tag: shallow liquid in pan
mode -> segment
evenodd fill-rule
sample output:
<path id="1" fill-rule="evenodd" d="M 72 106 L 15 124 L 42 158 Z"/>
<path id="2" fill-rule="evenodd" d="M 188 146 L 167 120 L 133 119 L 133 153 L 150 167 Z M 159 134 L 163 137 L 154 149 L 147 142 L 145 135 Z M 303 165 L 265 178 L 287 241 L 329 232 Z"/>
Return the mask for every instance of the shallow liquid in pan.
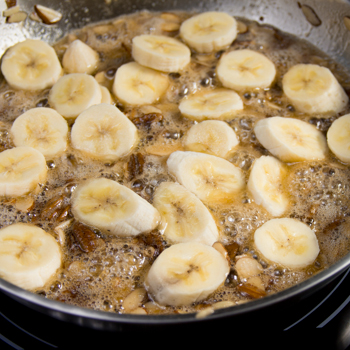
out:
<path id="1" fill-rule="evenodd" d="M 2 221 L 4 225 L 17 221 L 34 222 L 51 231 L 61 223 L 55 220 L 46 221 L 49 200 L 63 196 L 65 205 L 69 205 L 70 193 L 83 178 L 101 176 L 113 179 L 131 188 L 151 203 L 154 190 L 162 181 L 174 181 L 165 168 L 166 155 L 159 156 L 159 150 L 166 145 L 172 150 L 182 149 L 184 136 L 193 122 L 180 116 L 176 106 L 181 99 L 201 88 L 221 86 L 216 76 L 215 67 L 223 52 L 208 55 L 193 54 L 190 67 L 185 74 L 170 74 L 171 87 L 156 107 L 160 112 L 158 116 L 159 120 L 149 122 L 143 109 L 126 106 L 115 100 L 116 105 L 137 125 L 141 140 L 138 152 L 142 156 L 143 169 L 140 174 L 133 173 L 129 157 L 110 164 L 91 160 L 70 148 L 63 158 L 49 161 L 49 179 L 35 199 L 35 207 L 27 212 L 21 212 L 13 199 L 2 203 Z M 302 270 L 288 270 L 268 262 L 254 250 L 252 243 L 252 232 L 271 217 L 264 209 L 253 202 L 250 194 L 246 191 L 236 200 L 234 206 L 214 206 L 210 208 L 216 220 L 225 245 L 238 244 L 237 254 L 249 254 L 258 260 L 264 268 L 262 278 L 268 294 L 273 294 L 305 280 L 331 265 L 348 253 L 349 215 L 349 167 L 339 162 L 331 153 L 324 161 L 290 164 L 284 188 L 290 195 L 291 206 L 285 216 L 296 218 L 308 224 L 318 235 L 321 253 L 314 264 Z M 65 257 L 63 268 L 46 287 L 36 292 L 49 298 L 80 306 L 111 312 L 124 313 L 123 300 L 134 288 L 142 288 L 145 274 L 157 254 L 168 245 L 158 231 L 132 239 L 113 238 L 96 231 L 97 250 L 92 253 L 84 253 L 72 229 L 68 226 L 64 245 Z M 315 125 L 324 133 L 338 116 L 326 117 L 299 115 L 281 92 L 281 77 L 293 65 L 300 62 L 320 64 L 330 68 L 344 87 L 349 89 L 349 79 L 342 68 L 315 48 L 270 26 L 240 19 L 242 31 L 232 45 L 234 49 L 247 48 L 263 52 L 276 64 L 279 77 L 272 89 L 250 91 L 241 94 L 246 108 L 227 122 L 236 132 L 240 140 L 239 147 L 228 160 L 240 167 L 247 178 L 254 159 L 267 153 L 256 140 L 253 130 L 256 121 L 267 116 L 296 116 Z M 123 64 L 132 60 L 130 53 L 130 41 L 133 36 L 152 30 L 154 34 L 178 35 L 177 30 L 170 30 L 164 15 L 144 12 L 122 20 L 117 20 L 87 28 L 70 35 L 54 46 L 61 58 L 68 44 L 77 37 L 98 51 L 103 59 L 97 71 L 104 84 L 110 89 L 116 69 Z M 197 312 L 219 302 L 228 302 L 237 305 L 252 299 L 251 293 L 239 289 L 240 282 L 233 267 L 224 286 L 202 303 L 186 307 L 170 308 L 155 306 L 151 298 L 143 300 L 142 307 L 150 314 L 160 314 Z M 13 147 L 8 132 L 12 121 L 26 109 L 38 106 L 48 106 L 47 98 L 48 90 L 33 94 L 14 91 L 3 82 L 1 89 L 1 102 L 3 111 L 2 148 Z M 177 13 L 180 23 L 189 13 Z"/>

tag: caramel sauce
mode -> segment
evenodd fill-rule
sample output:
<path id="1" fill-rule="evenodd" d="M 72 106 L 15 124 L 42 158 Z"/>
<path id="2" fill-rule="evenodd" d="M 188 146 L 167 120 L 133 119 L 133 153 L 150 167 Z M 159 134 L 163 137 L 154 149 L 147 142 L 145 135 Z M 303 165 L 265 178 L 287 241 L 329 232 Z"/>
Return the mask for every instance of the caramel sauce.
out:
<path id="1" fill-rule="evenodd" d="M 48 178 L 33 195 L 34 204 L 27 209 L 16 209 L 16 199 L 3 199 L 0 204 L 0 218 L 2 227 L 17 222 L 32 222 L 53 234 L 61 244 L 64 258 L 61 269 L 44 288 L 34 291 L 49 298 L 80 306 L 111 312 L 124 313 L 123 301 L 134 290 L 142 288 L 145 276 L 154 259 L 169 245 L 158 230 L 132 238 L 122 238 L 107 236 L 95 228 L 78 227 L 69 211 L 70 197 L 77 184 L 87 178 L 104 177 L 114 180 L 130 188 L 152 204 L 154 189 L 163 181 L 176 181 L 167 173 L 166 159 L 173 150 L 183 150 L 182 139 L 194 122 L 181 116 L 177 105 L 183 97 L 201 89 L 221 87 L 215 70 L 222 51 L 209 54 L 192 53 L 191 63 L 180 73 L 169 73 L 170 86 L 164 96 L 153 106 L 134 107 L 123 105 L 113 96 L 115 104 L 133 121 L 139 131 L 139 142 L 133 153 L 113 163 L 105 163 L 88 158 L 70 146 L 62 157 L 48 161 Z M 287 269 L 267 261 L 254 250 L 252 239 L 254 231 L 272 217 L 264 208 L 256 204 L 247 189 L 237 196 L 233 204 L 209 206 L 220 232 L 220 241 L 231 252 L 234 246 L 233 260 L 235 255 L 248 254 L 258 260 L 264 269 L 260 276 L 265 286 L 265 292 L 260 294 L 248 286 L 242 286 L 232 264 L 231 272 L 223 286 L 202 303 L 180 307 L 161 307 L 152 301 L 152 296 L 146 296 L 141 306 L 148 314 L 194 312 L 217 302 L 228 301 L 237 304 L 283 290 L 300 282 L 333 264 L 350 251 L 350 167 L 337 160 L 329 151 L 326 160 L 288 164 L 283 190 L 289 194 L 290 206 L 284 217 L 297 218 L 311 227 L 317 235 L 321 251 L 314 264 L 303 269 Z M 298 63 L 315 63 L 330 68 L 345 89 L 350 89 L 350 79 L 336 63 L 308 43 L 267 25 L 262 25 L 240 18 L 240 26 L 245 28 L 228 50 L 249 48 L 263 53 L 275 63 L 278 73 L 276 81 L 270 89 L 258 89 L 241 93 L 245 109 L 225 121 L 235 130 L 240 142 L 227 160 L 241 168 L 247 181 L 253 160 L 270 153 L 257 142 L 253 129 L 257 120 L 273 116 L 296 117 L 314 125 L 325 134 L 332 122 L 341 115 L 336 115 L 326 118 L 305 115 L 295 111 L 282 92 L 281 78 L 290 67 Z M 101 62 L 95 73 L 106 87 L 111 88 L 115 71 L 123 64 L 131 61 L 131 41 L 134 36 L 147 33 L 166 35 L 178 38 L 179 23 L 189 17 L 189 13 L 159 13 L 142 12 L 84 28 L 70 34 L 54 46 L 60 60 L 69 43 L 78 38 L 100 53 Z M 12 122 L 26 110 L 39 106 L 48 106 L 48 90 L 37 92 L 15 91 L 2 81 L 0 87 L 0 151 L 14 147 L 9 132 Z M 349 105 L 344 114 L 350 111 Z"/>

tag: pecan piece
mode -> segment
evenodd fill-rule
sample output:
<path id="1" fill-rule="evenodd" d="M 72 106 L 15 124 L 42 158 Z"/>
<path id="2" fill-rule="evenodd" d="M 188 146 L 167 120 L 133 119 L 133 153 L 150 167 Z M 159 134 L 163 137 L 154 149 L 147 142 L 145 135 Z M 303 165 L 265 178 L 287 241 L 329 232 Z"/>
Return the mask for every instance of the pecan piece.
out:
<path id="1" fill-rule="evenodd" d="M 88 253 L 93 252 L 97 247 L 98 243 L 98 239 L 93 231 L 93 230 L 81 223 L 77 222 L 73 225 L 73 234 L 79 245 L 79 247 L 83 252 Z"/>
<path id="2" fill-rule="evenodd" d="M 244 296 L 247 296 L 251 298 L 256 299 L 263 297 L 266 295 L 266 292 L 263 290 L 249 283 L 242 283 L 237 286 L 237 290 Z"/>
<path id="3" fill-rule="evenodd" d="M 142 244 L 153 247 L 155 250 L 153 256 L 154 260 L 166 247 L 166 243 L 162 238 L 161 234 L 157 231 L 153 231 L 148 233 L 138 235 L 136 238 L 137 241 Z"/>
<path id="4" fill-rule="evenodd" d="M 137 154 L 132 154 L 127 164 L 127 168 L 129 175 L 129 179 L 132 180 L 139 175 L 141 175 L 143 171 L 144 161 L 144 156 L 140 153 L 135 153 Z"/>
<path id="5" fill-rule="evenodd" d="M 50 221 L 57 217 L 59 214 L 61 210 L 62 206 L 64 202 L 64 197 L 62 194 L 61 196 L 52 198 L 51 200 L 47 202 L 47 203 L 43 209 L 40 214 L 40 219 L 50 220 Z"/>
<path id="6" fill-rule="evenodd" d="M 163 119 L 163 115 L 159 113 L 147 113 L 149 114 L 145 114 L 139 117 L 134 118 L 132 121 L 136 127 L 145 127 L 148 129 L 150 128 L 152 123 L 162 121 Z"/>

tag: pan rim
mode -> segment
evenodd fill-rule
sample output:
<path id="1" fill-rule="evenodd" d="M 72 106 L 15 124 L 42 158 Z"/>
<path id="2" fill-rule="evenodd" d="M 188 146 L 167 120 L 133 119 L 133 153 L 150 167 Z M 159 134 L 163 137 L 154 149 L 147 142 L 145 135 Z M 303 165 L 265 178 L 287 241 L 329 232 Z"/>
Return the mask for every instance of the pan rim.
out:
<path id="1" fill-rule="evenodd" d="M 152 326 L 159 325 L 171 325 L 206 321 L 215 319 L 249 314 L 260 310 L 278 305 L 300 298 L 305 298 L 314 292 L 317 287 L 325 285 L 331 282 L 348 268 L 350 268 L 350 253 L 333 265 L 296 285 L 279 292 L 266 296 L 263 298 L 216 310 L 205 317 L 197 317 L 198 313 L 178 314 L 142 315 L 126 314 L 121 314 L 85 308 L 69 304 L 46 298 L 40 295 L 16 286 L 0 277 L 0 290 L 15 300 L 32 308 L 39 308 L 41 312 L 48 311 L 51 316 L 60 319 L 65 319 L 65 316 L 81 317 L 93 321 L 111 322 L 117 324 L 127 324 Z"/>

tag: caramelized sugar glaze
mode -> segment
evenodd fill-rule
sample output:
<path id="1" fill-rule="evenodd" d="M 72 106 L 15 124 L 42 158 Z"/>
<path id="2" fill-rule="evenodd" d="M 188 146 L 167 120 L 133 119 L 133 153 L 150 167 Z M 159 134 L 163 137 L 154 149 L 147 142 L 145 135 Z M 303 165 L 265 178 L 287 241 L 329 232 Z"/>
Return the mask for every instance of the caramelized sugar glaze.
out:
<path id="1" fill-rule="evenodd" d="M 255 230 L 272 217 L 263 207 L 256 204 L 247 190 L 242 192 L 231 205 L 209 206 L 210 211 L 214 217 L 220 232 L 221 240 L 233 262 L 236 255 L 249 254 L 263 266 L 261 277 L 265 287 L 265 293 L 258 293 L 246 286 L 239 278 L 232 263 L 230 273 L 224 285 L 203 302 L 189 306 L 175 307 L 160 307 L 143 291 L 145 275 L 155 259 L 169 244 L 158 230 L 131 238 L 121 238 L 109 236 L 75 221 L 70 211 L 70 197 L 78 183 L 88 178 L 105 177 L 116 181 L 130 188 L 152 204 L 154 190 L 162 181 L 176 181 L 167 171 L 166 160 L 171 152 L 183 149 L 183 137 L 194 122 L 181 116 L 178 105 L 183 97 L 203 88 L 222 87 L 216 75 L 216 67 L 223 51 L 210 54 L 192 53 L 190 64 L 180 73 L 169 73 L 170 86 L 156 105 L 136 107 L 124 105 L 113 96 L 115 104 L 138 128 L 139 142 L 134 152 L 116 162 L 107 164 L 86 157 L 70 146 L 62 157 L 48 161 L 48 180 L 40 186 L 40 190 L 29 198 L 3 199 L 0 204 L 1 225 L 5 226 L 16 222 L 31 222 L 52 233 L 60 242 L 64 257 L 62 267 L 46 287 L 35 292 L 48 298 L 79 306 L 112 312 L 125 313 L 130 311 L 125 300 L 135 289 L 138 299 L 137 306 L 149 314 L 158 313 L 195 312 L 221 301 L 234 305 L 283 290 L 304 280 L 333 264 L 350 251 L 350 169 L 328 152 L 326 159 L 319 161 L 308 161 L 289 164 L 283 190 L 289 194 L 290 206 L 284 217 L 296 218 L 307 224 L 317 235 L 321 253 L 312 265 L 302 269 L 286 269 L 264 260 L 254 249 L 252 236 Z M 336 63 L 304 41 L 273 28 L 243 19 L 239 19 L 240 33 L 228 50 L 248 48 L 263 53 L 274 62 L 278 73 L 276 82 L 270 89 L 258 89 L 241 93 L 245 108 L 227 121 L 239 137 L 239 144 L 228 160 L 241 168 L 247 181 L 253 160 L 270 153 L 259 144 L 253 130 L 255 123 L 262 118 L 275 116 L 296 117 L 314 125 L 325 134 L 333 121 L 341 115 L 325 118 L 297 113 L 282 92 L 281 79 L 290 67 L 298 63 L 312 63 L 329 67 L 346 91 L 350 92 L 350 79 Z M 122 65 L 133 60 L 131 54 L 131 39 L 140 34 L 160 34 L 178 38 L 180 23 L 192 15 L 188 13 L 157 13 L 142 12 L 118 18 L 110 22 L 87 27 L 68 35 L 53 47 L 61 60 L 69 43 L 78 38 L 97 51 L 100 57 L 99 67 L 94 74 L 101 84 L 111 89 L 115 72 Z M 14 91 L 3 80 L 0 87 L 0 146 L 2 151 L 14 146 L 9 133 L 12 122 L 26 110 L 39 106 L 48 107 L 48 90 L 37 92 Z M 350 111 L 349 105 L 343 114 Z"/>

